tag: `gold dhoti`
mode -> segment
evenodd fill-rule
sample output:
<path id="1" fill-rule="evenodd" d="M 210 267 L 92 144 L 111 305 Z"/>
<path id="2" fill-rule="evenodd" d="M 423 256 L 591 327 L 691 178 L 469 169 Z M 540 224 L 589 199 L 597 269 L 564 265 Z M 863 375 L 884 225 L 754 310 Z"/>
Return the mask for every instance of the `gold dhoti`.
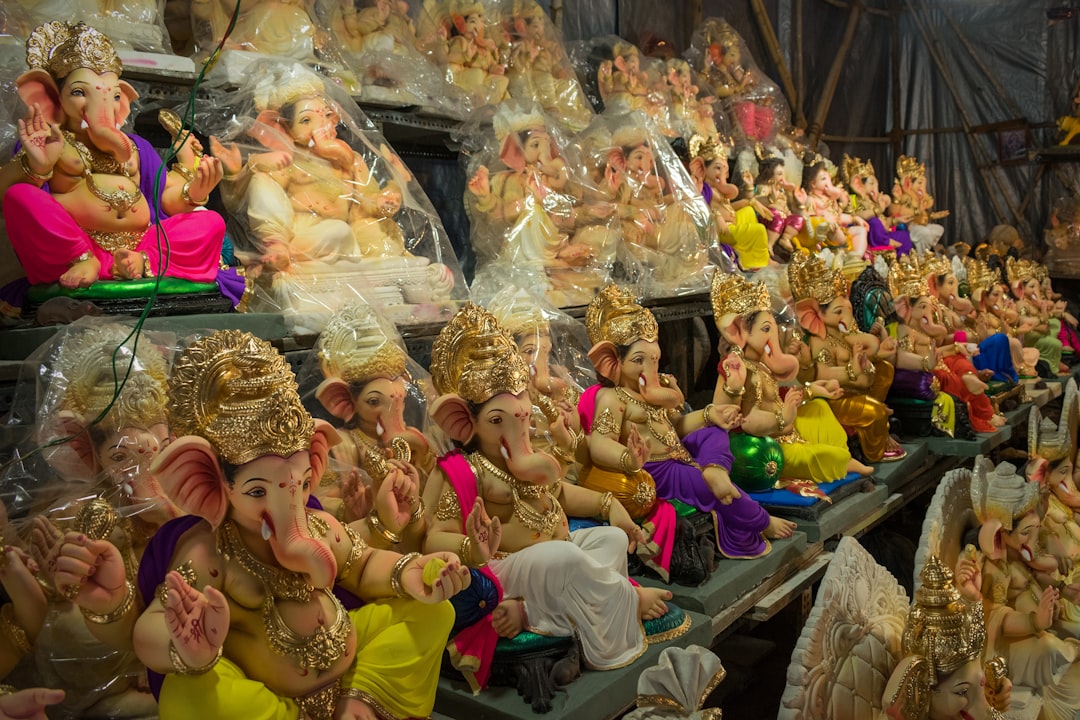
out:
<path id="1" fill-rule="evenodd" d="M 656 489 L 654 480 L 647 471 L 639 470 L 629 476 L 621 471 L 606 470 L 593 465 L 583 469 L 579 477 L 579 485 L 602 493 L 611 492 L 615 499 L 620 502 L 633 520 L 641 520 L 651 512 L 656 503 Z"/>

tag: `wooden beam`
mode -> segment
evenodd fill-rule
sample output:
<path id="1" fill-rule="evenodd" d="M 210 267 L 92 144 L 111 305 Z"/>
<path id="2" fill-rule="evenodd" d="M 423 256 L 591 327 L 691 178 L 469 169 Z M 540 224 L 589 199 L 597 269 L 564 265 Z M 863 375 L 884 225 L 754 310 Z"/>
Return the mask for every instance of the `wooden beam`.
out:
<path id="1" fill-rule="evenodd" d="M 789 104 L 793 108 L 798 107 L 797 97 L 791 74 L 783 55 L 780 45 L 770 18 L 762 0 L 751 0 L 752 9 L 772 60 L 777 67 L 783 89 Z M 793 119 L 796 126 L 806 128 L 806 119 L 801 109 Z"/>
<path id="2" fill-rule="evenodd" d="M 864 9 L 867 13 L 887 17 L 891 17 L 891 10 L 882 9 L 870 7 L 864 7 Z M 822 0 L 825 2 L 836 7 L 844 9 L 850 8 L 853 3 L 847 2 L 844 0 Z M 861 4 L 862 4 L 861 0 L 856 0 Z"/>
<path id="3" fill-rule="evenodd" d="M 810 150 L 816 150 L 819 142 L 825 121 L 835 93 L 839 78 L 850 50 L 863 8 L 861 0 L 854 0 L 849 11 L 849 15 L 844 35 L 829 72 L 824 90 L 818 104 L 816 115 L 808 130 Z"/>

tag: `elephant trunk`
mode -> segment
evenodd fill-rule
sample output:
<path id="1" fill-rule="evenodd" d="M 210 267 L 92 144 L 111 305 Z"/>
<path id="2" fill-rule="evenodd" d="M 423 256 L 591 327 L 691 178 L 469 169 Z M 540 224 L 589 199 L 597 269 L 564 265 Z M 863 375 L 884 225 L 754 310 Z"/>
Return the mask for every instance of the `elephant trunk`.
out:
<path id="1" fill-rule="evenodd" d="M 351 165 L 353 161 L 353 150 L 345 141 L 335 137 L 332 137 L 313 141 L 312 150 L 315 155 L 332 163 L 341 167 L 346 167 Z"/>
<path id="2" fill-rule="evenodd" d="M 263 534 L 268 540 L 273 554 L 283 568 L 304 575 L 310 585 L 316 588 L 328 588 L 332 586 L 337 575 L 337 562 L 330 548 L 326 543 L 311 536 L 308 524 L 306 509 L 301 502 L 297 502 L 295 508 L 273 513 L 263 513 Z"/>
<path id="3" fill-rule="evenodd" d="M 88 125 L 87 131 L 91 143 L 98 149 L 106 153 L 123 165 L 130 160 L 132 153 L 132 143 L 124 132 L 118 128 L 119 122 L 114 109 L 107 106 L 89 110 L 83 119 Z"/>
<path id="4" fill-rule="evenodd" d="M 663 385 L 657 374 L 653 373 L 648 378 L 645 374 L 639 375 L 638 389 L 646 403 L 658 407 L 681 410 L 686 398 L 677 387 Z"/>
<path id="5" fill-rule="evenodd" d="M 566 383 L 562 380 L 552 375 L 548 366 L 546 363 L 537 363 L 532 367 L 533 375 L 533 384 L 537 391 L 553 398 L 559 397 L 566 388 Z"/>
<path id="6" fill-rule="evenodd" d="M 786 380 L 795 376 L 799 369 L 799 361 L 796 356 L 781 352 L 778 348 L 774 347 L 773 340 L 768 340 L 764 347 L 764 351 L 760 360 L 778 380 Z"/>
<path id="7" fill-rule="evenodd" d="M 516 479 L 538 485 L 547 485 L 558 479 L 561 475 L 561 468 L 555 458 L 545 453 L 534 452 L 528 438 L 527 434 L 522 433 L 520 438 L 514 438 L 512 442 L 503 441 L 502 450 L 509 472 Z"/>

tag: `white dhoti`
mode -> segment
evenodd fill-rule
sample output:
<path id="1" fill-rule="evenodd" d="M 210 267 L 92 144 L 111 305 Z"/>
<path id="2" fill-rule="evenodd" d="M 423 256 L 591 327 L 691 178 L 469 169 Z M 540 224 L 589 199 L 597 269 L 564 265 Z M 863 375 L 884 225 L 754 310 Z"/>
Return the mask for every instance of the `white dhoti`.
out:
<path id="1" fill-rule="evenodd" d="M 537 634 L 557 636 L 577 635 L 581 640 L 585 661 L 592 669 L 613 669 L 630 664 L 646 650 L 645 632 L 638 615 L 638 596 L 627 577 L 627 536 L 617 528 L 605 526 L 573 531 L 569 542 L 549 541 L 538 544 L 491 562 L 489 566 L 503 586 L 504 597 L 523 597 L 528 630 Z"/>

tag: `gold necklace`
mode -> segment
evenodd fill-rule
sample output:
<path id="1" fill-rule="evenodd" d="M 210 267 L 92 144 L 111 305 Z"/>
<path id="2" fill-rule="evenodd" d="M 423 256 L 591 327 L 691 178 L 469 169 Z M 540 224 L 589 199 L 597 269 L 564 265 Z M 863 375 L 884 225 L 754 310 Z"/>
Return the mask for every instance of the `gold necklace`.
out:
<path id="1" fill-rule="evenodd" d="M 83 164 L 83 173 L 88 188 L 96 197 L 109 205 L 119 218 L 123 218 L 143 196 L 137 184 L 132 191 L 118 189 L 110 191 L 101 189 L 94 179 L 94 172 L 107 174 L 120 175 L 131 178 L 132 174 L 125 165 L 121 165 L 116 159 L 90 148 L 79 140 L 69 131 L 64 131 L 65 137 L 79 155 Z M 131 145 L 133 153 L 137 154 L 136 146 Z"/>
<path id="2" fill-rule="evenodd" d="M 267 564 L 256 558 L 240 539 L 234 521 L 226 520 L 220 527 L 218 535 L 218 550 L 226 560 L 235 559 L 249 574 L 262 581 L 265 586 L 268 597 L 274 597 L 301 602 L 307 602 L 315 588 L 304 580 L 302 575 L 286 571 Z"/>
<path id="3" fill-rule="evenodd" d="M 663 408 L 653 406 L 633 397 L 623 387 L 615 386 L 616 395 L 628 403 L 637 406 L 645 411 L 648 418 L 647 427 L 652 435 L 667 448 L 671 448 L 681 444 L 678 435 Z M 666 431 L 661 434 L 653 427 L 653 423 L 659 423 L 666 427 Z"/>
<path id="4" fill-rule="evenodd" d="M 345 608 L 330 589 L 321 589 L 334 607 L 336 618 L 331 626 L 320 625 L 309 635 L 302 635 L 297 633 L 285 623 L 278 610 L 273 596 L 268 592 L 263 605 L 263 613 L 268 642 L 273 651 L 291 659 L 302 669 L 326 670 L 345 654 L 352 625 Z"/>
<path id="5" fill-rule="evenodd" d="M 521 482 L 496 466 L 481 453 L 475 452 L 468 455 L 474 471 L 478 478 L 484 470 L 507 484 L 511 488 L 513 513 L 525 527 L 538 533 L 551 535 L 555 527 L 562 519 L 561 507 L 549 486 L 544 486 Z M 549 510 L 539 511 L 521 499 L 522 493 L 532 499 L 540 499 L 545 493 L 550 505 Z"/>

